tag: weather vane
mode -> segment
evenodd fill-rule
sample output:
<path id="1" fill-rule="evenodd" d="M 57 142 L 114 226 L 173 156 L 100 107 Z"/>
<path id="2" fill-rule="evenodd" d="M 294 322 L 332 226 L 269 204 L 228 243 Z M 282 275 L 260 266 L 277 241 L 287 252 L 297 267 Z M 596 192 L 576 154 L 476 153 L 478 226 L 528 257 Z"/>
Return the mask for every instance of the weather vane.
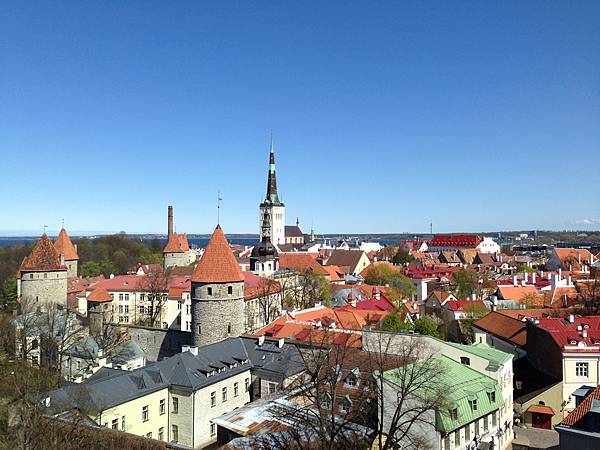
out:
<path id="1" fill-rule="evenodd" d="M 220 193 L 220 191 L 218 191 L 217 209 L 217 213 L 218 217 L 217 224 L 220 224 L 220 207 L 222 199 Z"/>
<path id="2" fill-rule="evenodd" d="M 43 225 L 44 233 L 45 235 L 47 232 L 48 225 L 47 227 L 47 225 Z"/>

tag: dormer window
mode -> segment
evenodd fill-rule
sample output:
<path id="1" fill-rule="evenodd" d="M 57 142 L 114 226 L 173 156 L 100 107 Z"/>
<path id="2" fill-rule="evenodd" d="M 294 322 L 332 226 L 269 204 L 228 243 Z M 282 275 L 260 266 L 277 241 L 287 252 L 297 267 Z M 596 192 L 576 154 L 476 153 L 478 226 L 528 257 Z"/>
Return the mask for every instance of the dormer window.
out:
<path id="1" fill-rule="evenodd" d="M 331 399 L 331 395 L 330 397 L 329 393 L 325 393 L 322 397 L 321 402 L 321 407 L 325 409 L 331 409 L 332 404 Z"/>
<path id="2" fill-rule="evenodd" d="M 356 387 L 358 383 L 357 380 L 356 376 L 353 374 L 349 374 L 347 378 L 346 379 L 346 385 L 352 387 Z"/>
<path id="3" fill-rule="evenodd" d="M 450 410 L 450 416 L 451 420 L 458 420 L 458 409 L 456 408 L 454 408 Z"/>
<path id="4" fill-rule="evenodd" d="M 495 391 L 493 392 L 489 392 L 487 393 L 490 403 L 495 403 L 496 401 L 496 395 Z"/>
<path id="5" fill-rule="evenodd" d="M 460 360 L 461 364 L 468 366 L 470 366 L 470 359 L 469 357 L 461 356 Z"/>
<path id="6" fill-rule="evenodd" d="M 569 343 L 572 345 L 576 345 L 577 343 L 577 341 L 575 340 L 571 340 Z"/>
<path id="7" fill-rule="evenodd" d="M 345 396 L 340 403 L 339 408 L 340 412 L 344 413 L 348 413 L 351 411 L 352 407 L 352 402 L 348 396 Z"/>

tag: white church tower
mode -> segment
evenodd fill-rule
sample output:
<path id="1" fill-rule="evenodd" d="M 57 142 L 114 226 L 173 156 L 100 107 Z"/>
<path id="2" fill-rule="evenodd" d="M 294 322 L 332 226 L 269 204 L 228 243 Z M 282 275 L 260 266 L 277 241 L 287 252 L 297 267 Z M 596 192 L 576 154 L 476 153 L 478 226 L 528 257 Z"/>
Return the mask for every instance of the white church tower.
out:
<path id="1" fill-rule="evenodd" d="M 260 231 L 260 241 L 263 242 L 263 221 L 265 217 L 269 217 L 271 226 L 270 239 L 273 244 L 278 245 L 285 244 L 285 207 L 278 197 L 277 188 L 275 166 L 275 160 L 273 140 L 271 138 L 270 151 L 270 156 L 267 189 L 265 200 L 260 205 L 259 219 Z"/>

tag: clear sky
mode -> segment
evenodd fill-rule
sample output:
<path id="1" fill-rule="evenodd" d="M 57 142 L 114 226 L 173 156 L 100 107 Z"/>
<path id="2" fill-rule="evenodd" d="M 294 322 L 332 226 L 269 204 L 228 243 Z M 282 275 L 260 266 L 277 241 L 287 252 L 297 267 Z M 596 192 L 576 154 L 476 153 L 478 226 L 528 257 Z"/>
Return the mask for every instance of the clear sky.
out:
<path id="1" fill-rule="evenodd" d="M 223 198 L 221 223 L 226 233 L 258 232 L 258 205 L 265 193 L 270 130 L 274 130 L 279 188 L 290 225 L 298 215 L 306 232 L 312 222 L 318 232 L 427 232 L 432 218 L 435 231 L 600 228 L 600 1 L 439 1 L 303 1 L 101 1 L 0 1 L 0 230 L 58 228 L 63 217 L 68 230 L 166 231 L 166 206 L 173 203 L 178 231 L 209 233 L 215 225 L 217 190 Z"/>

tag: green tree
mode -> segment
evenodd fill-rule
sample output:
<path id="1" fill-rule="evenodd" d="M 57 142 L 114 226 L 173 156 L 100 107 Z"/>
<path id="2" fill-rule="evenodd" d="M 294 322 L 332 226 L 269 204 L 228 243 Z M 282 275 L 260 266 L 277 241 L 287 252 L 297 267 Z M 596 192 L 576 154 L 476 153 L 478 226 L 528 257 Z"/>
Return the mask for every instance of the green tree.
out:
<path id="1" fill-rule="evenodd" d="M 396 312 L 392 312 L 382 321 L 381 328 L 384 331 L 393 332 L 397 332 L 409 330 L 413 328 L 411 324 L 402 321 L 399 314 Z"/>
<path id="2" fill-rule="evenodd" d="M 474 293 L 477 287 L 479 276 L 478 278 L 478 273 L 473 270 L 469 269 L 461 269 L 453 273 L 454 287 L 454 292 L 457 298 L 462 299 L 466 299 Z"/>
<path id="3" fill-rule="evenodd" d="M 397 251 L 393 258 L 392 257 L 392 262 L 395 264 L 405 264 L 409 263 L 414 262 L 414 259 L 412 255 L 410 255 L 409 251 L 406 247 L 402 246 L 399 246 Z"/>
<path id="4" fill-rule="evenodd" d="M 17 296 L 17 280 L 15 276 L 13 276 L 5 280 L 2 287 L 3 303 L 2 307 L 13 310 L 16 306 Z"/>
<path id="5" fill-rule="evenodd" d="M 530 273 L 534 272 L 534 269 L 526 264 L 520 264 L 516 269 L 517 272 L 526 272 Z"/>
<path id="6" fill-rule="evenodd" d="M 101 266 L 98 262 L 94 261 L 87 261 L 82 264 L 79 269 L 80 275 L 83 278 L 95 277 L 102 274 L 102 270 Z"/>
<path id="7" fill-rule="evenodd" d="M 396 269 L 386 264 L 379 264 L 368 267 L 365 279 L 365 283 L 370 285 L 387 286 L 391 289 L 385 293 L 393 302 L 398 303 L 401 299 L 412 296 L 416 291 L 416 287 L 412 281 L 407 277 L 403 275 Z"/>
<path id="8" fill-rule="evenodd" d="M 423 335 L 427 335 L 441 339 L 442 339 L 442 334 L 438 331 L 436 323 L 430 318 L 426 316 L 414 320 L 414 328 L 415 332 Z"/>

